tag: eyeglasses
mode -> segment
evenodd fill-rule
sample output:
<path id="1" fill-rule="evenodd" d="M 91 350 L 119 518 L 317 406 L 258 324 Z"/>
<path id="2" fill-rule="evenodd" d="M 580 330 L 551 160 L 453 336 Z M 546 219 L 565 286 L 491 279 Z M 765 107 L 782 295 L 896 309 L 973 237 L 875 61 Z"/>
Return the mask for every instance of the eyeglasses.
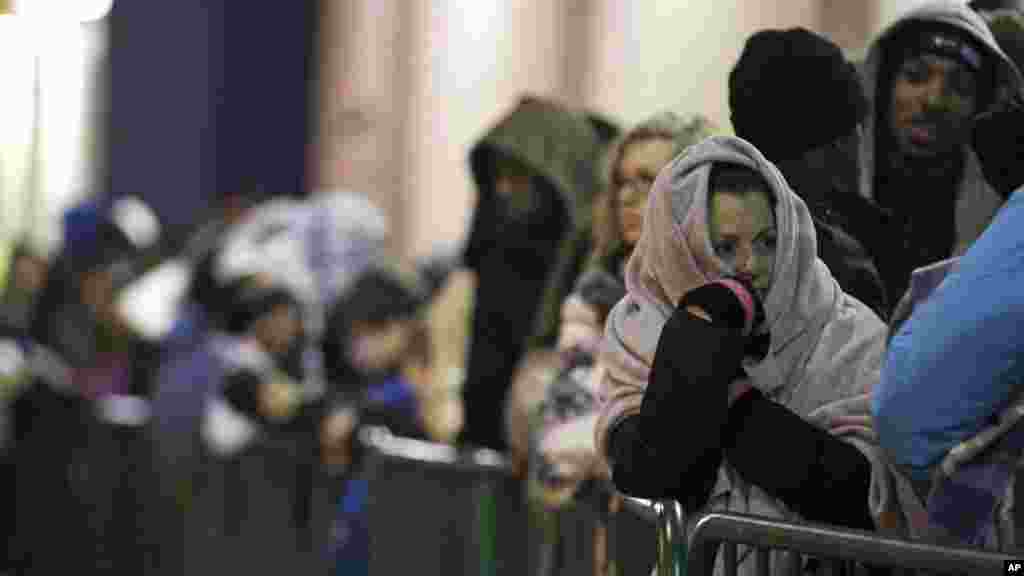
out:
<path id="1" fill-rule="evenodd" d="M 645 202 L 655 180 L 646 176 L 640 176 L 632 179 L 616 179 L 615 186 L 621 203 L 629 207 L 634 207 Z"/>

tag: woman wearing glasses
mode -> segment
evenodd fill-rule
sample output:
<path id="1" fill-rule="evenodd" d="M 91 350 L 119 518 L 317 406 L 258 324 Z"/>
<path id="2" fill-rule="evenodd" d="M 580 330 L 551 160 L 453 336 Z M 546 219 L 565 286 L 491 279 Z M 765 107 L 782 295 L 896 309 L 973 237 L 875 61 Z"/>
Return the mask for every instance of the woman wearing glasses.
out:
<path id="1" fill-rule="evenodd" d="M 658 172 L 685 148 L 712 134 L 714 127 L 705 117 L 697 116 L 687 119 L 670 112 L 664 112 L 651 117 L 625 134 L 614 147 L 609 156 L 609 188 L 600 207 L 605 213 L 598 220 L 602 224 L 596 227 L 596 248 L 592 256 L 592 262 L 621 280 L 625 263 L 640 236 L 648 193 Z"/>

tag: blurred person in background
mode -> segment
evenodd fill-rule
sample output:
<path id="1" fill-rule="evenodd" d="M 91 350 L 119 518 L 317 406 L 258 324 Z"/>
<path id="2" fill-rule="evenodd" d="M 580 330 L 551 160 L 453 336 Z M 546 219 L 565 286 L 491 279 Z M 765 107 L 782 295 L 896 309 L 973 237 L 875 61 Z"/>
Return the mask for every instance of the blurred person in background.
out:
<path id="1" fill-rule="evenodd" d="M 750 142 L 778 167 L 794 191 L 806 202 L 813 218 L 820 257 L 846 292 L 862 301 L 884 318 L 889 315 L 889 303 L 878 271 L 858 239 L 879 233 L 871 224 L 878 221 L 878 208 L 857 194 L 857 148 L 859 129 L 867 113 L 867 103 L 857 70 L 831 41 L 803 28 L 784 30 L 762 30 L 749 37 L 729 77 L 729 101 L 732 121 L 736 135 Z"/>
<path id="2" fill-rule="evenodd" d="M 36 248 L 27 240 L 21 240 L 15 244 L 11 255 L 6 285 L 0 301 L 0 322 L 17 330 L 27 330 L 36 299 L 45 284 L 48 264 L 45 254 Z"/>
<path id="3" fill-rule="evenodd" d="M 12 408 L 15 400 L 34 379 L 32 372 L 32 359 L 33 347 L 24 328 L 0 325 L 0 493 L 3 499 L 0 508 L 6 511 L 0 523 L 0 574 L 17 567 L 18 554 L 16 549 L 17 521 L 15 511 L 18 505 L 16 486 Z"/>
<path id="4" fill-rule="evenodd" d="M 607 520 L 617 501 L 608 483 L 610 475 L 594 444 L 594 425 L 600 409 L 598 385 L 602 374 L 598 354 L 607 316 L 626 291 L 621 280 L 599 268 L 591 268 L 580 277 L 573 292 L 562 304 L 557 344 L 555 348 L 532 348 L 520 364 L 506 403 L 505 419 L 507 439 L 514 468 L 526 481 L 528 499 L 535 524 L 545 536 L 545 546 L 540 555 L 541 567 L 557 565 L 567 543 L 561 529 L 563 512 L 581 506 L 586 517 L 597 516 L 605 521 L 593 526 L 595 542 L 608 542 Z M 615 531 L 617 542 L 630 546 L 651 536 L 647 530 L 629 531 Z M 604 545 L 594 544 L 595 565 L 607 567 L 610 561 Z M 622 565 L 622 569 L 633 570 L 636 566 Z"/>
<path id="5" fill-rule="evenodd" d="M 400 264 L 379 263 L 361 274 L 349 291 L 332 307 L 323 344 L 326 374 L 331 387 L 339 389 L 337 393 L 352 400 L 353 412 L 339 414 L 325 424 L 323 444 L 328 462 L 343 473 L 334 481 L 342 484 L 334 525 L 331 552 L 337 574 L 368 574 L 370 544 L 366 512 L 367 482 L 363 477 L 361 451 L 356 432 L 362 427 L 381 426 L 398 436 L 437 442 L 451 442 L 457 437 L 462 418 L 461 399 L 438 386 L 432 345 L 423 313 L 434 292 L 421 274 Z"/>
<path id="6" fill-rule="evenodd" d="M 575 227 L 589 218 L 595 187 L 595 166 L 600 154 L 600 139 L 584 116 L 557 103 L 535 97 L 524 97 L 471 149 L 469 161 L 479 195 L 463 256 L 463 265 L 476 274 L 475 300 L 464 394 L 467 415 L 462 437 L 463 443 L 500 450 L 505 448 L 501 416 L 503 403 L 516 366 L 536 324 L 544 292 Z"/>
<path id="7" fill-rule="evenodd" d="M 861 72 L 871 109 L 864 127 L 860 150 L 860 194 L 884 208 L 883 220 L 864 226 L 878 232 L 859 238 L 877 263 L 890 300 L 898 301 L 907 289 L 912 269 L 962 254 L 987 226 L 1003 201 L 985 180 L 970 144 L 974 117 L 995 105 L 1002 96 L 1021 93 L 1021 74 L 999 46 L 982 17 L 963 4 L 949 1 L 932 1 L 919 6 L 885 29 L 871 44 Z"/>
<path id="8" fill-rule="evenodd" d="M 32 385 L 13 402 L 19 555 L 22 563 L 46 574 L 69 560 L 100 569 L 144 570 L 150 550 L 141 507 L 148 496 L 148 455 L 145 427 L 159 350 L 120 305 L 119 296 L 148 265 L 148 260 L 160 237 L 160 223 L 148 205 L 131 196 L 112 201 L 94 200 L 73 208 L 66 219 L 64 248 L 54 261 L 33 316 L 31 336 L 40 350 L 49 350 L 46 369 L 61 374 L 40 380 L 51 385 Z M 65 557 L 54 557 L 51 548 L 56 527 L 37 511 L 55 503 L 65 511 L 59 530 L 73 531 L 64 535 L 75 544 Z"/>
<path id="9" fill-rule="evenodd" d="M 182 255 L 192 271 L 190 284 L 185 301 L 180 303 L 173 328 L 164 340 L 163 345 L 171 353 L 179 348 L 188 349 L 202 339 L 211 326 L 216 326 L 218 309 L 210 300 L 214 291 L 211 265 L 215 254 L 223 242 L 227 232 L 247 214 L 263 198 L 260 194 L 251 191 L 225 193 L 217 199 L 212 217 L 191 234 Z"/>
<path id="10" fill-rule="evenodd" d="M 594 112 L 586 113 L 586 118 L 599 138 L 598 160 L 592 165 L 595 171 L 595 189 L 592 195 L 593 208 L 589 212 L 580 214 L 580 221 L 574 225 L 570 238 L 562 247 L 555 269 L 545 290 L 535 331 L 530 338 L 530 346 L 552 346 L 558 334 L 558 316 L 562 301 L 568 296 L 581 272 L 587 267 L 588 259 L 594 250 L 595 232 L 601 225 L 600 205 L 608 187 L 606 167 L 615 142 L 621 136 L 621 129 L 612 120 Z"/>
<path id="11" fill-rule="evenodd" d="M 574 291 L 563 305 L 557 347 L 553 350 L 538 347 L 526 355 L 520 365 L 506 401 L 505 415 L 506 435 L 511 457 L 520 471 L 528 470 L 531 496 L 551 508 L 563 507 L 577 492 L 582 482 L 592 477 L 597 467 L 597 457 L 592 440 L 593 419 L 598 408 L 596 381 L 593 377 L 597 372 L 596 361 L 607 315 L 626 292 L 619 280 L 599 269 L 591 269 L 581 276 Z"/>
<path id="12" fill-rule="evenodd" d="M 320 545 L 326 538 L 314 521 L 317 506 L 327 505 L 317 498 L 321 484 L 318 437 L 323 415 L 322 404 L 305 397 L 300 358 L 305 347 L 303 306 L 293 287 L 262 271 L 252 271 L 226 280 L 231 294 L 224 343 L 217 351 L 225 369 L 221 385 L 207 396 L 201 428 L 203 481 L 197 484 L 196 502 L 186 520 L 187 540 L 183 561 L 186 574 L 216 574 L 239 569 L 251 574 L 276 574 L 286 571 L 305 572 L 323 564 Z"/>
<path id="13" fill-rule="evenodd" d="M 217 389 L 223 376 L 223 366 L 214 350 L 226 328 L 226 311 L 231 308 L 230 291 L 218 275 L 216 265 L 226 238 L 235 225 L 245 217 L 261 198 L 255 193 L 229 192 L 218 198 L 213 217 L 191 235 L 180 258 L 186 270 L 188 284 L 180 301 L 174 303 L 174 324 L 161 343 L 163 355 L 156 379 L 153 404 L 154 467 L 162 471 L 159 476 L 165 500 L 185 506 L 192 489 L 189 480 L 193 474 L 196 454 L 195 441 L 205 395 Z M 168 515 L 163 522 L 169 524 L 174 516 Z"/>
<path id="14" fill-rule="evenodd" d="M 671 112 L 662 112 L 633 127 L 613 146 L 609 154 L 607 182 L 609 191 L 603 197 L 602 224 L 595 232 L 595 247 L 590 257 L 590 265 L 599 267 L 619 279 L 624 279 L 623 270 L 642 230 L 643 212 L 650 188 L 659 171 L 686 148 L 713 134 L 716 128 L 710 121 L 698 115 L 686 119 Z"/>

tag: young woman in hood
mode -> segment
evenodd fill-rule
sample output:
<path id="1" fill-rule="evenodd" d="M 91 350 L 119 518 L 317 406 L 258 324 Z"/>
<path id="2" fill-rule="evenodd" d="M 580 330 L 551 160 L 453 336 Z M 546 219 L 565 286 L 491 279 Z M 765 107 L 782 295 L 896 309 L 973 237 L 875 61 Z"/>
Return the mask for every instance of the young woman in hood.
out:
<path id="1" fill-rule="evenodd" d="M 868 307 L 844 293 L 817 256 L 815 234 L 807 206 L 791 191 L 777 170 L 753 146 L 734 137 L 712 137 L 686 151 L 659 173 L 648 200 L 644 229 L 625 270 L 628 293 L 608 318 L 603 362 L 607 368 L 602 393 L 605 404 L 597 428 L 598 450 L 611 461 L 614 483 L 625 493 L 643 497 L 679 499 L 690 515 L 707 508 L 780 517 L 798 515 L 805 519 L 871 530 L 888 500 L 884 462 L 876 455 L 869 411 L 869 392 L 878 379 L 886 327 Z"/>

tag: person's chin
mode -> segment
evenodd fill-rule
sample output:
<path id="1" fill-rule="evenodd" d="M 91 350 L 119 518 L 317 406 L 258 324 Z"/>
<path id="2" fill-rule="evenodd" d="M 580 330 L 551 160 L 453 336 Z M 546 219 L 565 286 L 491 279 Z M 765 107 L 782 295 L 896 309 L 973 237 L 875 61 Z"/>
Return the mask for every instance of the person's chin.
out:
<path id="1" fill-rule="evenodd" d="M 937 141 L 929 142 L 919 142 L 909 137 L 904 137 L 900 144 L 901 152 L 907 157 L 918 160 L 934 159 L 940 156 L 940 148 Z"/>

